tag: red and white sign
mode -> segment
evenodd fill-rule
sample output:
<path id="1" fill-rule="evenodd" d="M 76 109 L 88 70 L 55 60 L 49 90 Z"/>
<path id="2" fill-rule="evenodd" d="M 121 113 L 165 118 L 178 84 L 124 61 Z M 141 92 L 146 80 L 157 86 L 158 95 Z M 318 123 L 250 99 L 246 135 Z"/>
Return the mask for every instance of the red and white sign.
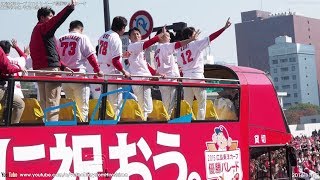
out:
<path id="1" fill-rule="evenodd" d="M 153 29 L 153 21 L 151 15 L 147 12 L 143 10 L 140 10 L 133 14 L 130 20 L 130 21 L 129 25 L 130 29 L 135 27 L 139 29 L 141 33 L 141 38 L 144 39 L 146 38 L 152 33 Z"/>
<path id="2" fill-rule="evenodd" d="M 207 150 L 205 152 L 206 176 L 208 180 L 222 180 L 226 179 L 231 180 L 238 180 L 243 179 L 242 165 L 240 148 L 238 146 L 239 143 L 238 140 L 235 140 L 230 137 L 227 128 L 221 125 L 214 128 L 214 132 L 212 136 L 212 141 L 206 142 L 207 146 Z"/>
<path id="3" fill-rule="evenodd" d="M 206 179 L 207 163 L 211 163 L 210 159 L 204 158 L 203 153 L 206 149 L 206 141 L 212 138 L 213 129 L 219 125 L 215 123 L 192 123 L 188 124 L 168 124 L 120 125 L 98 126 L 38 127 L 23 127 L 1 128 L 0 145 L 0 180 L 10 179 L 14 177 L 18 179 L 54 179 L 52 177 L 77 180 L 89 179 L 99 180 L 106 179 L 151 179 L 158 180 L 163 179 L 174 180 L 178 179 L 191 180 L 202 180 Z M 229 154 L 229 159 L 219 160 L 226 167 L 228 162 L 228 168 L 234 165 L 238 166 L 231 171 L 242 172 L 240 162 L 240 147 L 237 151 L 217 152 L 218 153 Z M 238 128 L 238 122 L 233 125 L 227 127 L 231 137 L 240 137 L 240 132 Z M 220 158 L 219 154 L 208 158 Z M 214 173 L 217 174 L 216 168 Z"/>

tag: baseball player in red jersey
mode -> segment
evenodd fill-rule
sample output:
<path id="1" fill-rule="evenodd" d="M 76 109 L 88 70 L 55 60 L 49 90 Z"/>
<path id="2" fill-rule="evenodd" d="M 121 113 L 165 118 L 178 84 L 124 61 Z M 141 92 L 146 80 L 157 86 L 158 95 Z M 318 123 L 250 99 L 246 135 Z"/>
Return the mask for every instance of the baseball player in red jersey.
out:
<path id="1" fill-rule="evenodd" d="M 11 41 L 12 45 L 11 46 L 10 42 L 5 40 L 1 41 L 0 42 L 0 46 L 4 51 L 6 53 L 7 57 L 12 65 L 20 66 L 25 68 L 26 66 L 26 59 L 28 54 L 26 54 L 26 51 L 24 52 L 20 49 L 15 39 L 11 39 L 13 40 Z M 15 87 L 14 94 L 20 97 L 20 98 L 24 98 L 24 96 L 22 92 L 20 80 L 15 82 Z M 15 49 L 19 55 L 21 57 L 12 57 L 8 54 L 10 54 L 11 47 Z M 15 75 L 17 75 L 21 76 L 23 74 L 20 72 Z"/>
<path id="2" fill-rule="evenodd" d="M 6 82 L 3 80 L 1 80 L 4 76 L 5 78 L 7 74 L 13 74 L 19 72 L 23 72 L 23 74 L 26 74 L 26 71 L 24 67 L 16 66 L 11 64 L 5 53 L 2 48 L 0 48 L 0 103 L 5 103 L 7 95 L 7 91 L 5 87 L 4 86 Z M 15 95 L 14 94 L 13 101 L 13 109 L 11 119 L 11 123 L 19 123 L 21 117 L 25 107 L 25 103 L 24 102 L 19 96 Z"/>
<path id="3" fill-rule="evenodd" d="M 199 35 L 199 31 L 196 31 L 190 39 L 182 40 L 184 41 L 179 41 L 174 43 L 170 43 L 171 37 L 170 39 L 170 34 L 167 32 L 164 33 L 164 38 L 160 40 L 155 51 L 154 59 L 155 59 L 156 68 L 156 72 L 161 75 L 165 77 L 180 77 L 180 74 L 177 62 L 176 63 L 176 58 L 174 57 L 174 53 L 175 53 L 177 49 L 197 39 L 198 35 Z M 170 115 L 173 109 L 175 100 L 176 92 L 176 88 L 171 86 L 159 86 L 163 103 L 169 115 Z M 178 81 L 175 79 L 160 79 L 160 81 Z M 161 33 L 160 29 L 157 33 L 157 34 Z"/>
<path id="4" fill-rule="evenodd" d="M 91 97 L 94 99 L 98 99 L 101 93 L 100 89 L 101 87 L 101 85 L 97 84 L 90 84 L 89 87 L 90 87 Z M 87 72 L 88 73 L 94 73 L 93 67 L 89 64 L 88 63 L 86 68 Z M 95 57 L 97 58 L 98 53 L 97 52 L 99 51 L 99 47 L 97 44 L 95 47 L 96 52 Z M 90 78 L 99 78 L 96 76 L 87 76 Z"/>
<path id="5" fill-rule="evenodd" d="M 95 56 L 95 49 L 92 45 L 89 38 L 83 34 L 83 22 L 76 20 L 70 23 L 69 29 L 69 33 L 66 34 L 60 37 L 57 44 L 58 50 L 60 57 L 61 62 L 71 69 L 75 72 L 79 72 L 86 73 L 86 65 L 88 61 L 93 68 L 94 72 L 98 74 L 98 76 L 104 76 L 98 65 L 97 60 Z M 90 93 L 90 89 L 88 84 L 72 83 L 63 83 L 62 86 L 67 98 L 73 99 L 79 107 L 83 116 L 84 121 L 88 121 L 88 115 L 89 105 L 88 105 Z M 81 75 L 73 76 L 74 77 L 81 78 Z"/>
<path id="6" fill-rule="evenodd" d="M 77 0 L 71 0 L 71 4 L 68 5 L 55 16 L 54 10 L 48 7 L 42 7 L 38 10 L 37 14 L 38 22 L 34 28 L 31 35 L 30 44 L 30 49 L 32 61 L 33 70 L 58 71 L 60 70 L 60 68 L 72 71 L 67 67 L 66 67 L 61 64 L 56 45 L 56 40 L 54 35 L 56 31 L 67 18 L 73 11 L 75 7 Z M 54 106 L 58 106 L 60 104 L 61 92 L 61 83 L 45 82 L 38 82 L 38 87 L 41 107 L 44 109 Z M 59 109 L 55 109 L 47 113 L 48 121 L 59 121 Z M 53 75 L 45 74 L 48 76 L 57 76 Z M 44 75 L 43 73 L 38 75 Z"/>
<path id="7" fill-rule="evenodd" d="M 210 42 L 216 38 L 228 28 L 231 24 L 229 18 L 226 23 L 224 27 L 205 38 L 201 40 L 197 40 L 190 43 L 185 46 L 181 47 L 178 51 L 177 56 L 177 61 L 182 70 L 183 77 L 198 78 L 204 78 L 204 61 L 201 54 L 204 49 L 209 46 Z M 206 100 L 207 96 L 206 93 L 206 89 L 202 88 L 184 88 L 184 98 L 190 105 L 192 107 L 194 95 L 198 101 L 199 107 L 198 105 L 198 109 L 197 120 L 204 120 L 206 111 Z M 191 38 L 194 33 L 196 29 L 188 27 L 183 30 L 183 38 L 186 39 Z M 184 82 L 202 82 L 204 81 L 198 80 L 184 80 Z"/>
<path id="8" fill-rule="evenodd" d="M 102 71 L 106 74 L 117 74 L 121 75 L 121 73 L 128 78 L 130 77 L 130 73 L 126 71 L 123 67 L 121 63 L 122 55 L 122 42 L 120 36 L 124 34 L 127 21 L 124 17 L 118 16 L 113 19 L 111 29 L 103 34 L 99 39 L 98 62 Z M 117 94 L 112 94 L 107 97 L 117 116 L 120 110 L 120 104 L 123 96 L 119 93 Z M 111 91 L 116 90 L 121 86 L 109 84 L 108 87 L 108 92 Z M 117 79 L 115 78 L 122 79 L 117 77 L 112 77 L 112 76 L 107 79 Z M 101 90 L 101 88 L 94 88 L 98 90 Z"/>
<path id="9" fill-rule="evenodd" d="M 144 55 L 144 50 L 151 46 L 157 42 L 164 37 L 163 33 L 160 34 L 147 41 L 143 42 L 141 40 L 141 33 L 139 29 L 137 28 L 133 28 L 129 30 L 129 38 L 131 42 L 128 46 L 128 52 L 130 52 L 130 55 L 128 59 L 130 65 L 129 66 L 129 70 L 131 73 L 131 75 L 135 75 L 148 76 L 155 75 L 155 71 L 147 62 Z M 132 86 L 133 91 L 136 96 L 137 96 L 138 102 L 144 113 L 144 117 L 146 121 L 149 114 L 153 111 L 153 106 L 151 93 L 151 89 L 152 88 L 139 85 L 138 86 L 134 85 L 136 86 Z M 133 77 L 132 79 L 141 80 L 145 80 L 149 78 L 147 78 Z"/>

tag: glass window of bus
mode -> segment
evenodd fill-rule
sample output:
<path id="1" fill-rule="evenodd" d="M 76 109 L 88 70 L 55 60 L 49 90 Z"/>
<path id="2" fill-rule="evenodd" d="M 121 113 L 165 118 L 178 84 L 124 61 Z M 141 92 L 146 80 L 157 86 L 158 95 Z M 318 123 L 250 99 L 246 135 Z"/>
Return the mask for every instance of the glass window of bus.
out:
<path id="1" fill-rule="evenodd" d="M 0 101 L 1 99 L 0 103 L 1 101 L 0 106 L 0 124 L 1 126 L 5 125 L 4 121 L 5 117 L 5 105 L 7 104 L 7 100 L 6 96 L 7 88 L 6 86 L 7 82 L 5 81 L 1 81 L 0 90 Z"/>
<path id="2" fill-rule="evenodd" d="M 288 170 L 286 154 L 286 149 L 283 147 L 276 150 L 272 150 L 270 151 L 271 159 L 271 164 L 273 179 L 289 179 L 288 176 Z"/>
<path id="3" fill-rule="evenodd" d="M 216 114 L 216 120 L 220 120 L 237 121 L 239 116 L 239 89 L 233 88 L 228 88 L 221 87 L 217 88 L 208 88 L 207 91 L 207 102 L 208 100 L 213 102 L 214 113 Z M 206 112 L 206 117 L 210 112 L 210 106 L 208 106 L 208 101 L 207 103 Z"/>
<path id="4" fill-rule="evenodd" d="M 250 179 L 280 179 L 284 180 L 286 179 L 290 179 L 288 176 L 288 167 L 289 169 L 286 148 L 282 146 L 283 147 L 267 147 L 251 148 L 250 151 L 250 165 L 249 169 L 250 171 Z"/>
<path id="5" fill-rule="evenodd" d="M 270 176 L 270 164 L 269 153 L 266 147 L 263 148 L 252 148 L 250 151 L 250 180 L 254 180 L 258 179 L 267 180 L 271 179 Z"/>

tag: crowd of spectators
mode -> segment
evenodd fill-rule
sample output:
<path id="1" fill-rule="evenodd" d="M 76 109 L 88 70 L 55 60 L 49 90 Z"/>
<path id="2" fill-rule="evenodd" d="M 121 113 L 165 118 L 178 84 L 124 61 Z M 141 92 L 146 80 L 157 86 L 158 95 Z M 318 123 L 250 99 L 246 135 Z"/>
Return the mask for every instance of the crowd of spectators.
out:
<path id="1" fill-rule="evenodd" d="M 293 174 L 296 174 L 302 179 L 320 179 L 320 147 L 320 130 L 318 131 L 315 130 L 310 137 L 306 136 L 297 137 L 293 138 L 292 145 L 296 151 L 297 162 L 297 166 L 293 168 Z M 302 177 L 307 176 L 306 178 Z"/>
<path id="2" fill-rule="evenodd" d="M 251 149 L 250 166 L 250 179 L 260 179 L 264 180 L 271 179 L 289 179 L 289 174 L 292 174 L 293 179 L 302 180 L 320 180 L 320 130 L 318 131 L 314 131 L 311 136 L 298 136 L 293 138 L 290 146 L 286 147 L 278 148 L 274 147 L 270 147 L 263 149 Z M 288 161 L 290 161 L 292 169 L 288 169 L 287 162 L 287 155 L 288 157 Z M 292 155 L 286 153 L 292 150 Z"/>
<path id="3" fill-rule="evenodd" d="M 281 148 L 276 150 L 272 150 L 268 151 L 267 147 L 266 149 L 259 151 L 251 152 L 250 165 L 250 179 L 254 180 L 255 179 L 269 180 L 270 179 L 284 179 L 288 178 L 288 173 L 286 165 L 286 150 L 285 148 Z"/>

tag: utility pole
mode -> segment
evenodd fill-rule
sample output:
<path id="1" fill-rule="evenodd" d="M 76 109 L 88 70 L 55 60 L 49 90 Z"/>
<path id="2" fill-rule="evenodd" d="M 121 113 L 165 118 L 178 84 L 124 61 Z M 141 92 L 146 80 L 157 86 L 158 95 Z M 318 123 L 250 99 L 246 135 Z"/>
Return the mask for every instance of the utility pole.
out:
<path id="1" fill-rule="evenodd" d="M 105 31 L 111 30 L 110 29 L 111 26 L 110 21 L 110 11 L 109 4 L 109 0 L 103 0 L 104 12 L 105 29 Z"/>

